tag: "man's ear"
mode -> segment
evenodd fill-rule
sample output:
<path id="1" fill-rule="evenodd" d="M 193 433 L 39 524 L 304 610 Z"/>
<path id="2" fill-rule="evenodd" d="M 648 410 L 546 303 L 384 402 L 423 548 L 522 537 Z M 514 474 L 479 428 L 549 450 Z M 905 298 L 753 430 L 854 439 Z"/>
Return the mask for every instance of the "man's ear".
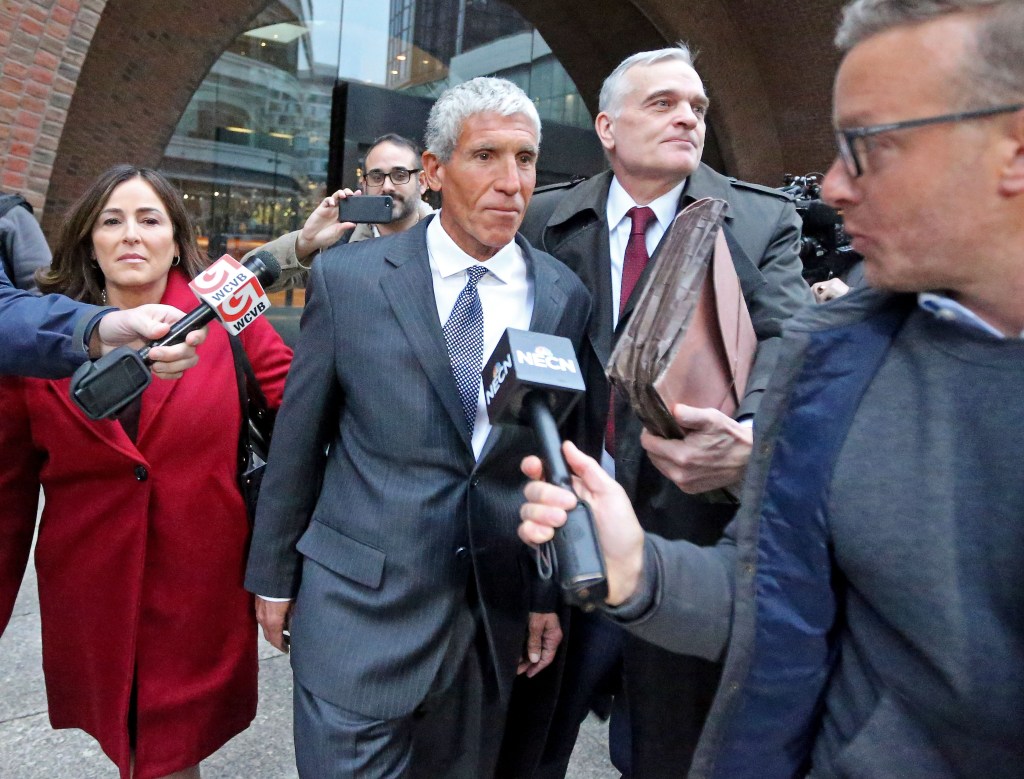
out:
<path id="1" fill-rule="evenodd" d="M 613 128 L 613 119 L 605 112 L 600 112 L 595 119 L 595 131 L 606 152 L 612 152 L 615 146 Z"/>
<path id="2" fill-rule="evenodd" d="M 1008 152 L 1001 170 L 1000 187 L 1003 194 L 1010 196 L 1024 195 L 1024 108 L 1009 117 L 1009 127 L 1006 140 Z"/>
<path id="3" fill-rule="evenodd" d="M 427 186 L 432 190 L 440 192 L 442 190 L 444 166 L 433 152 L 425 151 L 422 156 L 423 168 L 423 175 Z"/>

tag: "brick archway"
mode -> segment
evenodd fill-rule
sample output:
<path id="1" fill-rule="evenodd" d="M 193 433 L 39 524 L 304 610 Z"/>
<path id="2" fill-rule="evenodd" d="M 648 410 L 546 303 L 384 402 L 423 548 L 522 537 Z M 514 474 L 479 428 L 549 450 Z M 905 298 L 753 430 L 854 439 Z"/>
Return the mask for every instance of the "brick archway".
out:
<path id="1" fill-rule="evenodd" d="M 47 193 L 43 227 L 51 236 L 57 218 L 98 174 L 113 164 L 127 161 L 144 166 L 156 167 L 184 109 L 217 58 L 266 6 L 269 0 L 225 0 L 201 4 L 136 0 L 108 0 L 88 50 L 70 106 Z"/>
<path id="2" fill-rule="evenodd" d="M 243 29 L 253 25 L 270 0 L 224 0 L 211 4 L 141 0 L 7 0 L 0 8 L 0 50 L 4 51 L 0 88 L 0 187 L 19 191 L 44 210 L 44 226 L 51 234 L 57 217 L 97 174 L 113 163 L 127 161 L 156 166 L 182 112 L 214 62 Z M 687 0 L 507 0 L 538 28 L 575 82 L 592 111 L 604 76 L 626 55 L 684 38 L 699 51 L 698 67 L 713 98 L 712 120 L 722 165 L 727 173 L 776 186 L 783 171 L 801 173 L 827 165 L 833 153 L 829 122 L 829 96 L 837 59 L 830 41 L 843 0 Z M 287 4 L 274 3 L 275 22 Z"/>
<path id="3" fill-rule="evenodd" d="M 666 46 L 683 39 L 698 53 L 697 66 L 713 100 L 711 120 L 725 173 L 778 187 L 783 172 L 802 173 L 826 167 L 834 154 L 830 125 L 831 84 L 839 58 L 831 43 L 843 0 L 795 0 L 783 3 L 771 0 L 573 0 L 551 3 L 546 0 L 505 0 L 533 22 L 576 83 L 591 111 L 596 113 L 597 94 L 604 78 L 620 61 L 634 52 Z"/>

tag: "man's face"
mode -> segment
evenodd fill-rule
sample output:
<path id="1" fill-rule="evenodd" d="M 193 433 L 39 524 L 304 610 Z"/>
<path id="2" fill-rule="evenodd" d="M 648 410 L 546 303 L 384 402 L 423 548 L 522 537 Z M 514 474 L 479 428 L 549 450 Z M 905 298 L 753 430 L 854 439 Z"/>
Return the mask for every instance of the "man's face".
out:
<path id="1" fill-rule="evenodd" d="M 872 286 L 899 291 L 944 290 L 968 294 L 990 275 L 976 241 L 1000 230 L 993 220 L 993 198 L 997 192 L 999 129 L 1006 116 L 988 119 L 904 129 L 872 136 L 862 146 L 863 175 L 852 178 L 839 159 L 832 165 L 822 187 L 825 200 L 841 210 L 854 248 L 865 256 L 865 276 Z M 966 14 L 950 14 L 933 21 L 894 28 L 874 36 L 854 47 L 842 62 L 835 82 L 834 121 L 837 128 L 847 129 L 942 115 L 963 110 L 964 80 L 960 74 L 976 21 Z"/>
<path id="2" fill-rule="evenodd" d="M 617 116 L 601 112 L 595 121 L 596 129 L 617 176 L 628 190 L 630 181 L 662 182 L 670 188 L 694 171 L 700 162 L 705 138 L 708 101 L 701 80 L 693 68 L 680 61 L 665 61 L 647 66 L 635 66 L 626 71 L 623 78 L 626 87 Z"/>
<path id="3" fill-rule="evenodd" d="M 523 114 L 504 116 L 492 112 L 471 115 L 464 123 L 450 161 L 442 162 L 429 152 L 424 155 L 425 170 L 430 187 L 442 193 L 441 224 L 458 246 L 478 260 L 486 260 L 511 241 L 516 234 L 535 186 L 538 139 L 533 123 Z"/>
<path id="4" fill-rule="evenodd" d="M 417 208 L 418 202 L 426 188 L 422 182 L 420 173 L 414 173 L 408 182 L 398 186 L 388 177 L 384 179 L 383 184 L 375 187 L 364 181 L 366 195 L 390 195 L 393 199 L 393 222 L 400 222 Z M 365 159 L 366 172 L 377 171 L 384 173 L 390 173 L 398 167 L 410 171 L 421 168 L 421 162 L 411 149 L 388 142 L 382 142 L 372 149 Z"/>

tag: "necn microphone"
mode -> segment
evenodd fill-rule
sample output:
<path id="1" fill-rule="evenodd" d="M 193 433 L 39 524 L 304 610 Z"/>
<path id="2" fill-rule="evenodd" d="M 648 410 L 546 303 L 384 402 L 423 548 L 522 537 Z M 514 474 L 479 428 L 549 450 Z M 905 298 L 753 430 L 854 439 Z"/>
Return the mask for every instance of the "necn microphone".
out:
<path id="1" fill-rule="evenodd" d="M 571 341 L 563 337 L 508 328 L 483 369 L 484 396 L 490 424 L 518 424 L 533 427 L 549 482 L 572 490 L 571 474 L 562 453 L 558 425 L 585 389 Z M 565 601 L 590 612 L 607 597 L 607 578 L 593 517 L 588 505 L 580 500 L 538 558 L 538 565 L 542 567 L 544 554 L 550 555 Z"/>
<path id="2" fill-rule="evenodd" d="M 119 347 L 98 360 L 84 363 L 72 376 L 70 390 L 72 400 L 92 420 L 114 416 L 142 393 L 152 380 L 148 355 L 154 347 L 180 345 L 187 334 L 218 318 L 230 333 L 236 335 L 271 307 L 263 285 L 269 286 L 280 276 L 281 268 L 275 257 L 267 251 L 259 251 L 242 264 L 229 255 L 223 256 L 190 282 L 190 287 L 200 300 L 200 305 L 176 322 L 165 336 L 137 351 L 127 346 Z"/>

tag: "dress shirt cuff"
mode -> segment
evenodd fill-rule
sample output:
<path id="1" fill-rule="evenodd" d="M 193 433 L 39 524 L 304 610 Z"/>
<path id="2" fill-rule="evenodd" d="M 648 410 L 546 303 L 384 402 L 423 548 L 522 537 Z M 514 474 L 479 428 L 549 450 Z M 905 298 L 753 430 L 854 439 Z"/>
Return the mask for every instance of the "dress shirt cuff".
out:
<path id="1" fill-rule="evenodd" d="M 260 599 L 269 602 L 289 602 L 293 600 L 293 598 L 283 597 L 272 597 L 257 595 Z"/>
<path id="2" fill-rule="evenodd" d="M 644 619 L 659 600 L 660 580 L 658 569 L 658 557 L 649 539 L 645 538 L 643 554 L 644 556 L 641 573 L 636 591 L 622 603 L 617 606 L 603 605 L 604 613 L 614 621 L 625 624 Z"/>

